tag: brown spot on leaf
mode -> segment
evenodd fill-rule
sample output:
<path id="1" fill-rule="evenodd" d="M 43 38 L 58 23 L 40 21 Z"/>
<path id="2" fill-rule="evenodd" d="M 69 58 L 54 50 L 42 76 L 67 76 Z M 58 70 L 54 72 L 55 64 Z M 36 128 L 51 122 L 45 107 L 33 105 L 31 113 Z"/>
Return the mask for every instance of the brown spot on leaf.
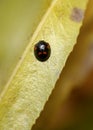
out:
<path id="1" fill-rule="evenodd" d="M 84 11 L 81 9 L 74 7 L 76 8 L 73 8 L 71 15 L 71 20 L 75 21 L 76 22 L 81 22 L 83 20 L 84 16 Z"/>

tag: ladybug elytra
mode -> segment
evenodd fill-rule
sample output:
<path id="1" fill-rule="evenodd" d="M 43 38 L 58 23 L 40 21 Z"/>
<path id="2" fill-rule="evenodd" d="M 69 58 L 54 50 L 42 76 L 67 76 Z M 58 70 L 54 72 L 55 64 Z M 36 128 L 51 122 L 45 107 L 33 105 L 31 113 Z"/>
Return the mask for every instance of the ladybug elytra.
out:
<path id="1" fill-rule="evenodd" d="M 35 56 L 39 61 L 43 62 L 47 60 L 49 59 L 47 58 L 49 58 L 51 53 L 51 49 L 49 43 L 48 43 L 43 40 L 39 41 L 36 45 L 35 43 L 34 49 L 34 52 Z"/>

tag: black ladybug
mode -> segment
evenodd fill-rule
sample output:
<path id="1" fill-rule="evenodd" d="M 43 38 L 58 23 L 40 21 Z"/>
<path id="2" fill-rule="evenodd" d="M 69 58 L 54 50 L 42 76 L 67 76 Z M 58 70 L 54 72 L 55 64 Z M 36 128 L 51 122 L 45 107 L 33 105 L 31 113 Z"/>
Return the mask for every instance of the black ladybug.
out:
<path id="1" fill-rule="evenodd" d="M 34 47 L 34 52 L 35 56 L 39 61 L 44 62 L 45 61 L 50 57 L 51 51 L 49 43 L 48 43 L 43 40 L 39 41 Z"/>

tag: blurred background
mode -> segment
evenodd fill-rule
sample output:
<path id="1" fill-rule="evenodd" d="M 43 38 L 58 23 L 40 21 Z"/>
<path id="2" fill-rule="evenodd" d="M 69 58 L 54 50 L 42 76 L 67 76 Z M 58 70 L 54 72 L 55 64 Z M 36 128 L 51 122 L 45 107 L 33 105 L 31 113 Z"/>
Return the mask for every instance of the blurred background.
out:
<path id="1" fill-rule="evenodd" d="M 33 130 L 93 130 L 93 6 L 93 0 L 89 0 L 88 6 L 87 9 L 85 16 L 84 23 L 81 29 L 80 33 L 78 37 L 77 43 L 74 48 L 70 55 L 62 72 L 59 79 L 56 84 L 54 89 L 49 99 L 46 104 L 44 109 L 41 113 L 40 117 L 37 119 L 36 123 L 33 127 Z"/>
<path id="2" fill-rule="evenodd" d="M 33 130 L 93 130 L 93 6 L 93 0 L 89 0 L 88 7 L 85 16 L 84 23 L 80 31 L 80 33 L 78 37 L 77 43 L 74 48 L 70 55 L 62 72 L 59 79 L 56 84 L 55 87 L 40 116 L 37 120 L 35 125 L 33 126 Z M 16 2 L 9 0 L 3 0 L 5 1 L 0 1 L 0 93 L 3 91 L 4 87 L 13 71 L 17 63 L 21 58 L 22 53 L 29 42 L 31 37 L 39 22 L 46 10 L 50 4 L 50 0 L 40 0 L 37 3 L 33 0 L 16 0 Z M 38 9 L 38 11 L 34 10 Z M 34 14 L 31 12 L 35 12 Z M 10 2 L 11 4 L 8 3 Z M 11 6 L 12 8 L 9 7 Z M 21 18 L 19 17 L 22 16 Z"/>

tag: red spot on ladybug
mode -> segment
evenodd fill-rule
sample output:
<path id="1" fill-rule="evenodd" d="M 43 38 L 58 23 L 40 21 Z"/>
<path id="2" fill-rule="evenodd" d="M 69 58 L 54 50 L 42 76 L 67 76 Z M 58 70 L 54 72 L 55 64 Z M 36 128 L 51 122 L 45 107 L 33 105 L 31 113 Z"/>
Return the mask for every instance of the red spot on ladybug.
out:
<path id="1" fill-rule="evenodd" d="M 41 55 L 42 53 L 43 52 L 39 52 L 38 55 Z"/>
<path id="2" fill-rule="evenodd" d="M 49 58 L 51 53 L 51 49 L 49 43 L 48 43 L 43 40 L 41 41 L 39 41 L 34 47 L 34 52 L 35 56 L 39 61 L 43 62 L 47 60 L 49 59 L 47 58 Z"/>
<path id="3" fill-rule="evenodd" d="M 42 53 L 46 55 L 47 53 L 48 52 L 44 52 Z"/>
<path id="4" fill-rule="evenodd" d="M 50 47 L 48 44 L 47 46 L 48 50 Z"/>
<path id="5" fill-rule="evenodd" d="M 34 49 L 35 50 L 37 50 L 36 46 Z"/>

